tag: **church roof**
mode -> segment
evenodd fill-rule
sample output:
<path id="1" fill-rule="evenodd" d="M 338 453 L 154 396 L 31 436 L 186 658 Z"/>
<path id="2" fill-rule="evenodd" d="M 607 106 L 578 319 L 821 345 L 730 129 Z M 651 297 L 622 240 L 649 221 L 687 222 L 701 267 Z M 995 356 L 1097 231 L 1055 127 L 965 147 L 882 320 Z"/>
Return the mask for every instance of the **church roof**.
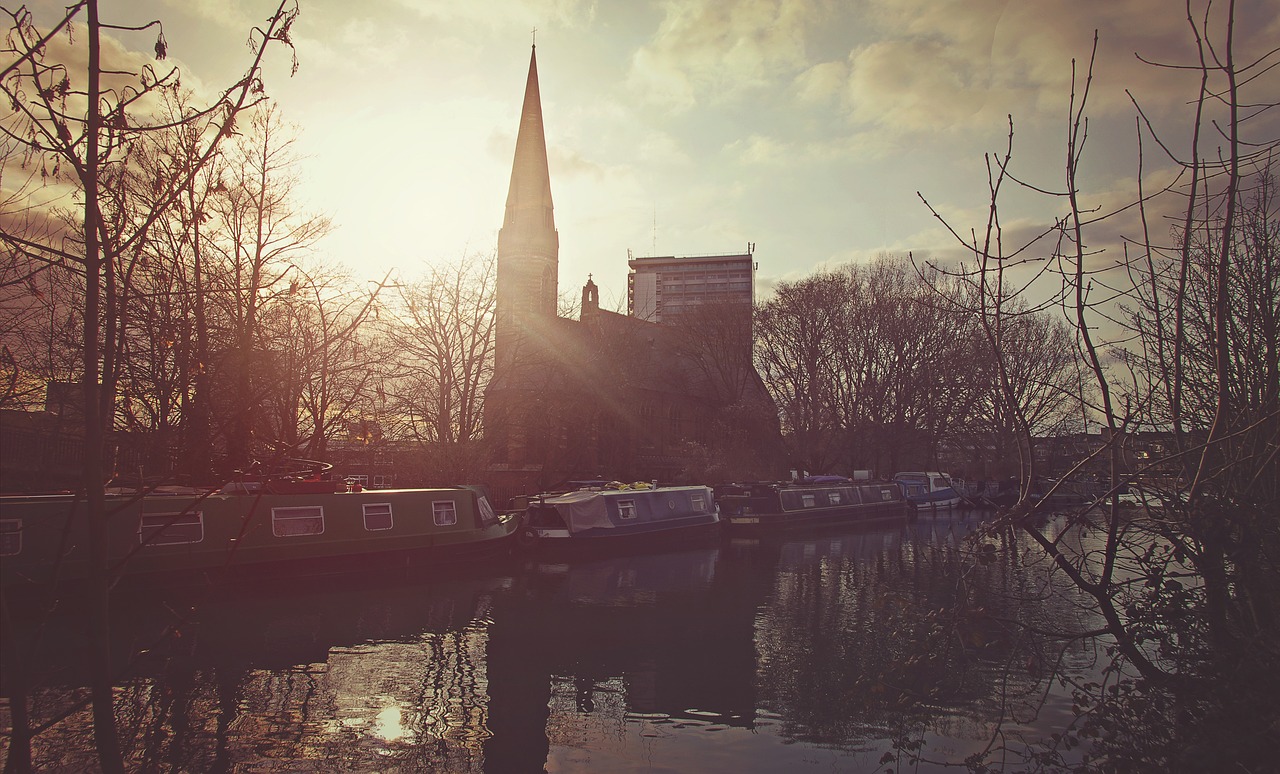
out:
<path id="1" fill-rule="evenodd" d="M 674 329 L 628 316 L 601 310 L 589 320 L 579 321 L 559 317 L 527 320 L 518 362 L 508 372 L 495 374 L 489 391 L 512 389 L 537 393 L 543 391 L 593 394 L 607 400 L 616 400 L 633 391 L 679 394 L 697 400 L 715 402 L 715 394 L 694 362 L 675 346 Z"/>

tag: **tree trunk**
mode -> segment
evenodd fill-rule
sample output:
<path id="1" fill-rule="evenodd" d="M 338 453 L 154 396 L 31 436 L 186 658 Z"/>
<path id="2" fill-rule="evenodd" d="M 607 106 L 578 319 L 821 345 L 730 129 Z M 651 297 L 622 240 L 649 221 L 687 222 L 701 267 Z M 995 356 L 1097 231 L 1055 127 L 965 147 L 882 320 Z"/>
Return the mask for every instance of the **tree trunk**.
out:
<path id="1" fill-rule="evenodd" d="M 83 324 L 84 366 L 83 386 L 85 431 L 84 436 L 83 480 L 86 493 L 90 560 L 88 593 L 89 621 L 88 641 L 95 743 L 103 772 L 123 772 L 124 768 L 114 719 L 113 678 L 110 663 L 110 590 L 108 574 L 108 544 L 104 482 L 105 419 L 102 414 L 99 361 L 101 282 L 103 272 L 98 183 L 100 67 L 100 29 L 97 0 L 87 2 L 88 26 L 88 103 L 85 160 L 83 170 L 85 198 L 85 311 Z"/>

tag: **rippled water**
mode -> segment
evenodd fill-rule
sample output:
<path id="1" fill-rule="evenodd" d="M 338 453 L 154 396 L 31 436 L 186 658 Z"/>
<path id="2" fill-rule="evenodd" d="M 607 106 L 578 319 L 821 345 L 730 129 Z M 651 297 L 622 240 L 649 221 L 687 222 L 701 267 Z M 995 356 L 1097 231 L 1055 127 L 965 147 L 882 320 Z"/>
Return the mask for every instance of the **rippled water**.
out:
<path id="1" fill-rule="evenodd" d="M 720 542 L 686 550 L 558 563 L 521 560 L 437 578 L 329 579 L 308 588 L 257 590 L 211 597 L 132 600 L 116 613 L 116 663 L 129 665 L 117 691 L 122 742 L 135 769 L 200 771 L 536 771 L 681 772 L 872 771 L 883 767 L 929 771 L 985 751 L 989 761 L 1006 760 L 1070 720 L 1066 690 L 1049 674 L 1059 664 L 1066 675 L 1090 673 L 1096 655 L 1033 636 L 1015 622 L 1046 631 L 1087 626 L 1071 598 L 1043 585 L 1020 541 L 1008 536 L 984 564 L 957 549 L 975 519 L 940 515 L 897 528 Z M 54 616 L 39 632 L 23 623 L 16 639 L 40 655 L 25 662 L 35 723 L 72 711 L 35 740 L 38 769 L 77 771 L 94 766 L 88 710 L 71 708 L 86 683 L 76 621 Z"/>

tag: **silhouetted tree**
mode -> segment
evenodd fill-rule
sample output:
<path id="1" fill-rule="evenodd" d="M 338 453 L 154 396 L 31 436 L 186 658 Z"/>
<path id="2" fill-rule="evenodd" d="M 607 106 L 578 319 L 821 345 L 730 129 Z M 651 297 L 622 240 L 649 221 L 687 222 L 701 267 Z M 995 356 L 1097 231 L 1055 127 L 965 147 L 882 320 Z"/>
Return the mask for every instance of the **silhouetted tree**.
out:
<path id="1" fill-rule="evenodd" d="M 1249 35 L 1237 23 L 1237 6 L 1187 5 L 1187 20 L 1194 43 L 1193 63 L 1172 68 L 1195 77 L 1189 122 L 1176 133 L 1191 142 L 1185 152 L 1156 132 L 1139 106 L 1139 151 L 1152 139 L 1182 173 L 1168 188 L 1146 191 L 1141 151 L 1137 202 L 1116 212 L 1101 212 L 1086 202 L 1080 172 L 1087 136 L 1087 105 L 1094 72 L 1073 70 L 1064 177 L 1059 193 L 1037 185 L 1062 211 L 1035 250 L 1048 293 L 1025 281 L 1006 296 L 1002 264 L 1020 250 L 1002 255 L 998 229 L 989 227 L 987 241 L 966 241 L 979 265 L 974 284 L 997 299 L 972 307 L 994 348 L 1009 344 L 1009 324 L 1037 296 L 1057 299 L 1071 327 L 1079 367 L 1092 386 L 1079 394 L 1079 411 L 1105 430 L 1076 466 L 1103 460 L 1114 486 L 1101 501 L 1071 509 L 1048 528 L 1041 519 L 1053 501 L 1026 497 L 988 532 L 1018 528 L 1037 544 L 1053 573 L 1067 579 L 1101 625 L 1051 634 L 1062 641 L 1103 639 L 1112 657 L 1104 683 L 1079 686 L 1073 698 L 1082 717 L 1073 741 L 1093 740 L 1083 765 L 1120 769 L 1200 770 L 1217 767 L 1259 771 L 1271 765 L 1279 657 L 1275 647 L 1280 598 L 1274 559 L 1280 549 L 1280 498 L 1277 491 L 1277 310 L 1276 216 L 1270 167 L 1278 145 L 1265 120 L 1275 109 L 1277 51 L 1269 41 L 1254 46 L 1259 56 L 1242 64 L 1235 57 Z M 1099 224 L 1136 210 L 1141 229 L 1118 262 L 1099 260 L 1094 242 Z M 1018 410 L 1022 433 L 1028 431 L 1031 415 L 1011 387 L 1015 382 L 1011 359 L 1000 386 L 1007 406 Z M 1125 484 L 1149 495 L 1149 508 L 1123 512 L 1115 492 Z M 1136 468 L 1130 469 L 1129 446 L 1139 428 L 1157 434 L 1162 443 L 1145 448 Z M 1172 246 L 1151 235 L 1155 213 L 1173 211 L 1176 219 Z M 991 179 L 1004 180 L 1012 154 L 1005 155 Z M 996 186 L 992 186 L 990 223 L 999 223 Z M 1129 331 L 1110 325 L 1119 317 Z"/>
<path id="2" fill-rule="evenodd" d="M 943 281 L 935 271 L 923 282 L 904 260 L 883 258 L 868 266 L 856 265 L 779 286 L 773 298 L 759 307 L 756 319 L 758 367 L 779 408 L 794 465 L 808 471 L 872 467 L 889 474 L 900 465 L 936 465 L 939 449 L 971 412 L 978 396 L 973 326 L 964 316 L 932 295 Z"/>
<path id="3" fill-rule="evenodd" d="M 280 428 L 269 421 L 269 400 L 291 400 L 270 388 L 271 375 L 279 354 L 268 349 L 259 317 L 266 305 L 295 289 L 302 280 L 289 278 L 293 260 L 300 260 L 330 228 L 329 219 L 300 212 L 290 197 L 297 178 L 294 136 L 274 106 L 253 114 L 246 132 L 230 145 L 222 185 L 210 203 L 223 228 L 212 247 L 220 253 L 222 292 L 217 295 L 228 327 L 226 347 L 217 358 L 225 391 L 219 405 L 225 417 L 227 462 L 233 467 L 247 465 L 268 443 L 279 442 Z M 288 407 L 277 407 L 275 411 L 288 413 Z"/>
<path id="4" fill-rule="evenodd" d="M 144 212 L 122 207 L 118 197 L 129 150 L 139 137 L 158 128 L 133 118 L 151 96 L 177 85 L 177 70 L 160 77 L 149 64 L 103 62 L 102 39 L 105 33 L 161 29 L 158 21 L 140 26 L 116 26 L 100 19 L 98 0 L 82 0 L 68 7 L 64 16 L 47 32 L 35 28 L 29 9 L 4 10 L 12 23 L 3 48 L 12 59 L 0 73 L 7 111 L 0 121 L 0 131 L 18 146 L 29 162 L 51 170 L 55 179 L 73 191 L 84 210 L 68 233 L 50 234 L 48 240 L 33 240 L 5 231 L 5 242 L 36 265 L 56 265 L 81 277 L 84 291 L 75 308 L 81 312 L 84 433 L 83 483 L 90 527 L 91 587 L 89 651 L 94 662 L 92 689 L 95 740 L 102 769 L 111 772 L 124 770 L 115 728 L 109 648 L 109 585 L 105 531 L 105 437 L 111 424 L 118 376 L 121 303 L 128 275 L 121 272 L 141 251 L 155 222 L 178 198 L 187 180 L 216 154 L 219 146 L 233 131 L 238 113 L 262 98 L 261 62 L 270 43 L 289 43 L 289 29 L 298 12 L 283 2 L 263 27 L 252 30 L 252 61 L 245 75 L 204 111 L 192 111 L 181 119 L 199 129 L 203 139 L 199 155 L 185 177 L 161 182 L 165 192 Z M 82 40 L 88 55 L 81 59 L 62 44 L 64 34 L 68 43 Z M 161 31 L 155 45 L 157 57 L 164 58 L 167 46 Z M 78 19 L 84 27 L 73 40 L 68 33 Z"/>

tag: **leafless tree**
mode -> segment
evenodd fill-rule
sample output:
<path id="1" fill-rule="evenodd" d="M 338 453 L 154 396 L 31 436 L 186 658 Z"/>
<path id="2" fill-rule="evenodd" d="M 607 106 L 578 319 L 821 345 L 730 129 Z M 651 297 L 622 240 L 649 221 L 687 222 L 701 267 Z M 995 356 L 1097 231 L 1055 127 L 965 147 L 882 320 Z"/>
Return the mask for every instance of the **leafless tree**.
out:
<path id="1" fill-rule="evenodd" d="M 293 133 L 274 106 L 252 114 L 247 131 L 229 146 L 221 184 L 209 203 L 223 230 L 212 246 L 220 255 L 219 291 L 215 297 L 224 303 L 222 311 L 229 327 L 226 349 L 216 356 L 225 388 L 220 405 L 225 420 L 227 461 L 230 466 L 245 466 L 262 450 L 253 448 L 255 442 L 280 440 L 260 437 L 269 425 L 263 400 L 288 397 L 274 394 L 268 386 L 273 360 L 279 356 L 266 348 L 259 316 L 269 300 L 296 290 L 300 280 L 289 276 L 294 260 L 301 260 L 330 228 L 329 219 L 298 211 L 291 197 L 297 175 Z"/>
<path id="2" fill-rule="evenodd" d="M 483 393 L 493 369 L 493 347 L 494 261 L 490 258 L 468 258 L 456 264 L 433 267 L 424 279 L 412 285 L 401 285 L 385 329 L 393 350 L 397 353 L 393 411 L 404 419 L 409 436 L 426 443 L 456 444 L 476 441 L 482 434 Z"/>
<path id="3" fill-rule="evenodd" d="M 385 347 L 380 348 L 368 324 L 382 286 L 369 293 L 353 288 L 349 276 L 333 270 L 304 273 L 299 270 L 299 279 L 291 283 L 288 294 L 265 305 L 260 316 L 264 349 L 272 353 L 276 378 L 263 402 L 277 413 L 266 421 L 274 439 L 286 449 L 311 459 L 327 459 L 329 441 L 345 432 L 349 423 L 370 418 L 375 389 L 384 373 Z"/>
<path id="4" fill-rule="evenodd" d="M 84 204 L 77 234 L 65 241 L 59 237 L 37 241 L 5 229 L 4 240 L 10 249 L 20 250 L 34 265 L 58 265 L 82 277 L 84 291 L 77 308 L 82 314 L 82 379 L 84 398 L 84 487 L 90 526 L 91 592 L 90 652 L 94 660 L 92 692 L 95 740 L 103 770 L 112 772 L 124 770 L 115 729 L 108 641 L 109 617 L 107 564 L 104 447 L 116 390 L 122 287 L 119 266 L 140 250 L 159 215 L 177 199 L 187 179 L 167 180 L 166 195 L 158 196 L 150 210 L 125 219 L 111 201 L 111 183 L 121 180 L 130 145 L 142 134 L 159 127 L 142 125 L 132 117 L 157 93 L 176 86 L 177 70 L 160 76 L 149 64 L 125 71 L 116 63 L 103 61 L 102 36 L 161 28 L 158 21 L 139 26 L 114 25 L 101 19 L 97 0 L 82 0 L 68 7 L 64 16 L 47 31 L 37 29 L 27 8 L 3 9 L 11 24 L 3 47 L 8 59 L 0 78 L 8 111 L 0 120 L 0 130 L 33 163 L 58 171 Z M 285 2 L 263 26 L 252 31 L 251 63 L 244 76 L 204 111 L 194 111 L 181 120 L 199 127 L 203 140 L 197 162 L 188 172 L 188 177 L 217 153 L 219 144 L 233 131 L 238 113 L 262 98 L 261 63 L 270 44 L 289 42 L 289 29 L 298 11 Z M 60 62 L 51 44 L 61 42 L 78 19 L 84 23 L 75 40 L 83 41 L 84 49 L 67 48 L 74 55 Z M 155 47 L 158 58 L 164 58 L 167 45 L 160 30 Z"/>
<path id="5" fill-rule="evenodd" d="M 1058 192 L 1013 178 L 1010 153 L 994 162 L 987 239 L 961 239 L 973 252 L 979 269 L 968 277 L 987 299 L 971 306 L 993 347 L 1004 353 L 1010 327 L 1037 298 L 1057 299 L 1072 329 L 1079 368 L 1092 385 L 1078 396 L 1080 411 L 1105 430 L 1077 463 L 1078 469 L 1100 459 L 1114 484 L 1103 500 L 1070 510 L 1048 529 L 1039 521 L 1052 500 L 1026 498 L 994 527 L 1020 529 L 1039 546 L 1050 567 L 1090 603 L 1098 628 L 1051 634 L 1064 640 L 1104 638 L 1115 657 L 1107 672 L 1115 687 L 1079 686 L 1080 734 L 1097 740 L 1085 762 L 1107 762 L 1111 767 L 1234 768 L 1249 770 L 1271 764 L 1270 732 L 1280 655 L 1275 646 L 1280 597 L 1274 559 L 1280 549 L 1277 382 L 1277 219 L 1270 165 L 1277 148 L 1274 121 L 1278 49 L 1263 43 L 1256 58 L 1241 64 L 1235 52 L 1247 33 L 1237 25 L 1237 7 L 1187 3 L 1186 16 L 1194 46 L 1190 65 L 1156 65 L 1192 76 L 1190 126 L 1168 134 L 1191 138 L 1185 152 L 1161 134 L 1138 105 L 1139 189 L 1134 204 L 1110 213 L 1088 205 L 1080 171 L 1088 135 L 1087 109 L 1095 61 L 1073 74 L 1065 146 L 1065 175 Z M 996 193 L 1005 179 L 1046 196 L 1062 212 L 1045 231 L 1047 250 L 1032 245 L 1003 252 Z M 1119 272 L 1090 247 L 1101 224 L 1132 210 L 1140 216 L 1141 232 L 1126 245 Z M 1146 147 L 1153 141 L 1182 174 L 1164 189 L 1145 190 Z M 1014 372 L 1001 373 L 1002 400 L 1019 411 L 1020 433 L 1028 433 L 1031 415 L 1013 392 Z M 1148 494 L 1150 508 L 1123 512 L 1115 492 L 1125 484 Z M 1161 438 L 1135 458 L 1131 444 L 1141 428 Z M 1155 237 L 1153 222 L 1170 213 L 1172 244 Z M 1004 289 L 1012 261 L 1023 261 L 1023 284 Z M 1045 279 L 1051 290 L 1037 293 L 1025 276 Z"/>
<path id="6" fill-rule="evenodd" d="M 964 317 L 932 295 L 944 282 L 934 271 L 924 283 L 905 261 L 885 257 L 868 266 L 850 266 L 783 286 L 757 311 L 757 364 L 779 407 L 795 465 L 810 471 L 870 467 L 890 473 L 900 465 L 935 464 L 940 446 L 973 409 L 978 393 L 973 376 L 977 367 L 972 326 Z"/>
<path id="7" fill-rule="evenodd" d="M 757 342 L 756 357 L 758 368 L 779 408 L 784 436 L 788 441 L 790 458 L 802 469 L 818 472 L 827 471 L 836 462 L 839 439 L 834 432 L 835 419 L 832 412 L 832 387 L 836 379 L 831 367 L 838 362 L 836 350 L 847 326 L 842 314 L 848 297 L 845 277 L 835 273 L 824 273 L 793 283 L 782 283 L 776 288 L 774 297 L 757 308 L 755 324 Z"/>

